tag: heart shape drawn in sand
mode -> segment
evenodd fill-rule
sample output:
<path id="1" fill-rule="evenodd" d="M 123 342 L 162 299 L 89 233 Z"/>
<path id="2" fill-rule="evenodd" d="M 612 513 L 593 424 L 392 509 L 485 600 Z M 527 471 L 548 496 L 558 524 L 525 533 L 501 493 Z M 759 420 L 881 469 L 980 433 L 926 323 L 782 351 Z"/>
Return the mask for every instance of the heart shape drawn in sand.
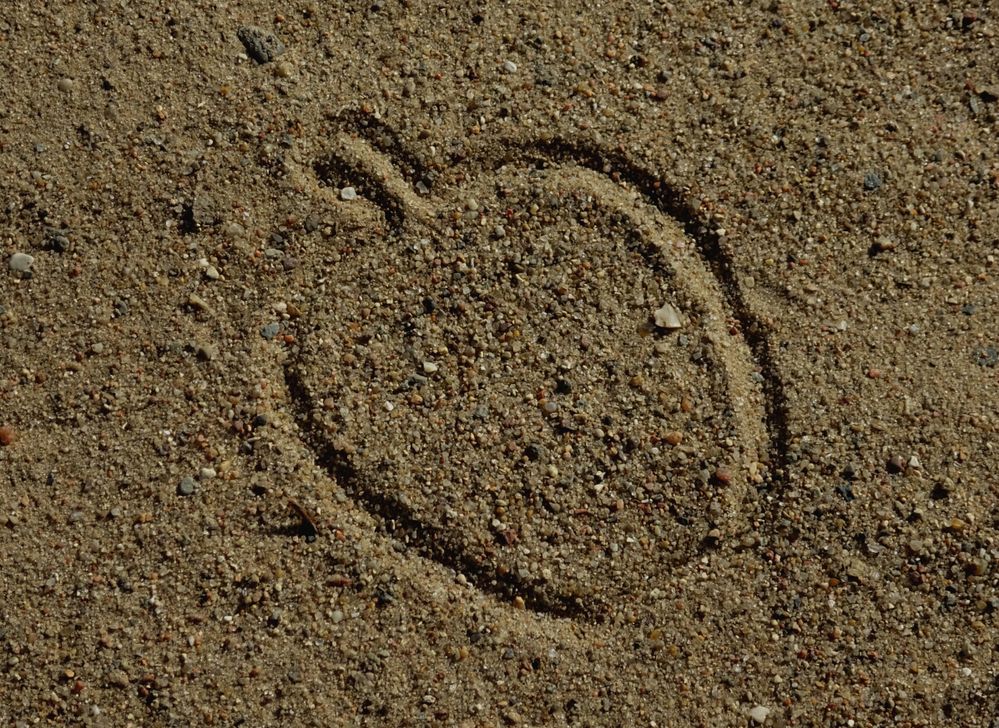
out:
<path id="1" fill-rule="evenodd" d="M 495 140 L 447 166 L 446 192 L 427 193 L 428 175 L 384 124 L 355 119 L 311 169 L 297 171 L 340 205 L 368 206 L 382 229 L 324 272 L 324 293 L 311 301 L 298 355 L 285 368 L 304 436 L 319 461 L 399 542 L 464 574 L 476 586 L 547 614 L 600 621 L 610 605 L 641 601 L 708 547 L 744 532 L 760 513 L 757 489 L 773 482 L 783 456 L 783 399 L 764 333 L 745 305 L 717 236 L 700 228 L 679 197 L 619 152 L 555 139 L 531 141 Z M 352 186 L 359 198 L 341 204 L 338 190 Z"/>

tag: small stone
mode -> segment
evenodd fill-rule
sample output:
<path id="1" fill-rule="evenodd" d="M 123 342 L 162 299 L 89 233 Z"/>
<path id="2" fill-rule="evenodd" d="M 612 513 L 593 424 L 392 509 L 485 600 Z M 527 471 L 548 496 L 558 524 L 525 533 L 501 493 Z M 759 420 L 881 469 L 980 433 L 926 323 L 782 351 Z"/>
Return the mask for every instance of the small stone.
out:
<path id="1" fill-rule="evenodd" d="M 267 340 L 272 340 L 280 331 L 280 323 L 276 322 L 271 322 L 261 328 L 260 333 L 263 338 Z"/>
<path id="2" fill-rule="evenodd" d="M 195 293 L 191 293 L 188 298 L 188 305 L 198 310 L 205 312 L 210 312 L 211 308 L 207 301 Z"/>
<path id="3" fill-rule="evenodd" d="M 510 60 L 506 60 L 503 64 L 503 70 L 507 73 L 512 74 L 517 72 L 518 68 L 517 64 Z"/>
<path id="4" fill-rule="evenodd" d="M 124 672 L 120 670 L 115 670 L 108 674 L 107 680 L 108 684 L 113 687 L 120 688 L 128 687 L 130 681 L 128 675 Z"/>
<path id="5" fill-rule="evenodd" d="M 874 257 L 879 254 L 885 252 L 890 252 L 896 249 L 896 243 L 887 237 L 881 236 L 869 247 L 868 254 L 870 257 Z"/>
<path id="6" fill-rule="evenodd" d="M 358 196 L 355 188 L 351 186 L 347 186 L 340 190 L 340 196 L 342 200 L 346 201 L 350 201 L 355 200 Z"/>
<path id="7" fill-rule="evenodd" d="M 422 368 L 424 373 L 429 374 L 435 373 L 439 370 L 439 366 L 435 363 L 430 361 L 424 361 L 422 364 Z"/>
<path id="8" fill-rule="evenodd" d="M 976 350 L 975 355 L 975 360 L 978 365 L 983 367 L 994 368 L 999 364 L 999 348 L 991 346 L 987 346 Z"/>
<path id="9" fill-rule="evenodd" d="M 213 468 L 209 467 L 202 467 L 199 472 L 199 480 L 204 481 L 214 479 L 217 475 L 217 471 Z"/>
<path id="10" fill-rule="evenodd" d="M 921 462 L 916 455 L 912 455 L 908 461 L 908 468 L 915 470 L 920 470 L 922 467 Z"/>
<path id="11" fill-rule="evenodd" d="M 190 496 L 195 492 L 196 484 L 195 480 L 189 476 L 182 479 L 177 488 L 178 494 L 182 496 Z"/>
<path id="12" fill-rule="evenodd" d="M 209 343 L 205 343 L 196 345 L 196 354 L 199 359 L 203 361 L 211 361 L 217 358 L 219 354 L 219 348 L 215 344 Z"/>
<path id="13" fill-rule="evenodd" d="M 285 47 L 275 34 L 254 26 L 245 26 L 237 29 L 237 36 L 244 46 L 248 55 L 258 63 L 263 64 L 270 62 L 285 52 Z"/>
<path id="14" fill-rule="evenodd" d="M 876 172 L 870 172 L 865 175 L 864 182 L 864 189 L 868 191 L 874 191 L 878 189 L 884 184 L 881 175 Z"/>
<path id="15" fill-rule="evenodd" d="M 678 445 L 682 440 L 682 433 L 675 431 L 671 431 L 666 434 L 663 439 L 666 443 L 672 446 Z"/>
<path id="16" fill-rule="evenodd" d="M 283 61 L 275 65 L 275 75 L 280 78 L 287 79 L 293 75 L 294 71 L 294 66 L 291 62 Z"/>
<path id="17" fill-rule="evenodd" d="M 62 232 L 53 232 L 48 238 L 46 242 L 47 249 L 60 254 L 67 252 L 70 247 L 70 242 L 67 236 Z"/>
<path id="18" fill-rule="evenodd" d="M 14 430 L 12 428 L 5 426 L 0 426 L 0 446 L 7 446 L 12 445 L 16 438 Z"/>
<path id="19" fill-rule="evenodd" d="M 732 472 L 724 467 L 720 466 L 713 472 L 713 480 L 720 485 L 727 485 L 731 483 L 733 478 Z"/>
<path id="20" fill-rule="evenodd" d="M 668 330 L 676 330 L 681 328 L 682 324 L 680 318 L 679 311 L 671 304 L 667 303 L 654 312 L 654 320 L 657 327 Z"/>
<path id="21" fill-rule="evenodd" d="M 10 256 L 9 263 L 10 270 L 17 273 L 28 273 L 30 270 L 34 262 L 34 257 L 29 254 L 18 252 Z"/>
<path id="22" fill-rule="evenodd" d="M 57 82 L 57 86 L 59 90 L 65 93 L 70 93 L 74 87 L 74 83 L 72 79 L 68 78 L 62 78 Z"/>
<path id="23" fill-rule="evenodd" d="M 770 709 L 761 705 L 755 705 L 750 711 L 750 717 L 754 723 L 761 724 L 765 723 L 770 713 Z"/>
<path id="24" fill-rule="evenodd" d="M 210 265 L 205 268 L 204 274 L 207 279 L 211 281 L 216 281 L 220 278 L 220 274 L 218 270 L 214 266 Z"/>
<path id="25" fill-rule="evenodd" d="M 887 471 L 891 474 L 898 474 L 903 472 L 906 467 L 906 462 L 900 455 L 893 455 L 888 461 L 886 465 Z"/>
<path id="26" fill-rule="evenodd" d="M 314 232 L 320 228 L 322 224 L 322 219 L 314 213 L 310 213 L 305 219 L 303 226 L 306 232 L 310 233 Z"/>
<path id="27" fill-rule="evenodd" d="M 846 575 L 855 582 L 862 583 L 868 578 L 869 572 L 867 564 L 861 559 L 857 558 L 853 558 L 847 563 L 845 571 Z"/>

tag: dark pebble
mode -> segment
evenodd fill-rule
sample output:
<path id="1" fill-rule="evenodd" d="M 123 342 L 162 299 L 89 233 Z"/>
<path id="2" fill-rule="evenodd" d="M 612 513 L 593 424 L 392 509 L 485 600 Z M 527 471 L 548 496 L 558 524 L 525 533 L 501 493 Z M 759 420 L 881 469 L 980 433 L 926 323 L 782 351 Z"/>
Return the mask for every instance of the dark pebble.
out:
<path id="1" fill-rule="evenodd" d="M 843 483 L 835 487 L 839 494 L 844 500 L 848 502 L 853 501 L 855 497 L 852 490 L 852 486 L 848 483 Z"/>
<path id="2" fill-rule="evenodd" d="M 61 254 L 68 251 L 70 247 L 70 241 L 63 231 L 53 231 L 49 236 L 46 242 L 46 248 L 54 252 Z"/>
<path id="3" fill-rule="evenodd" d="M 888 461 L 886 465 L 887 471 L 891 474 L 898 474 L 904 472 L 906 465 L 905 461 L 900 455 L 893 455 Z"/>
<path id="4" fill-rule="evenodd" d="M 322 221 L 320 217 L 314 214 L 309 214 L 304 221 L 304 228 L 308 233 L 314 232 L 319 229 L 322 224 Z"/>
<path id="5" fill-rule="evenodd" d="M 868 191 L 875 191 L 882 187 L 883 183 L 881 175 L 876 172 L 870 172 L 865 175 L 864 182 L 864 189 Z"/>
<path id="6" fill-rule="evenodd" d="M 537 461 L 543 456 L 543 447 L 534 443 L 530 443 L 525 449 L 525 455 L 532 461 Z"/>
<path id="7" fill-rule="evenodd" d="M 977 349 L 975 355 L 976 363 L 980 366 L 992 368 L 996 367 L 999 362 L 999 350 L 995 347 L 990 346 Z"/>
<path id="8" fill-rule="evenodd" d="M 179 484 L 177 490 L 178 494 L 182 496 L 189 496 L 194 494 L 196 486 L 195 480 L 192 477 L 188 476 L 183 478 Z"/>
<path id="9" fill-rule="evenodd" d="M 248 54 L 252 59 L 261 64 L 270 62 L 285 52 L 285 47 L 275 34 L 253 26 L 245 26 L 238 29 L 237 36 L 244 46 Z"/>

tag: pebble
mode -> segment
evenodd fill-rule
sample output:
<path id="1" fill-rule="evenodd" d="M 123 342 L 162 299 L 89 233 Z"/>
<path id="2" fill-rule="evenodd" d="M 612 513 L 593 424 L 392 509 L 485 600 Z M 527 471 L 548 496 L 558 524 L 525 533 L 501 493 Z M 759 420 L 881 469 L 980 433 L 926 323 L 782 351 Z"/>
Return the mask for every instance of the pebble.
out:
<path id="1" fill-rule="evenodd" d="M 679 311 L 672 305 L 667 303 L 654 312 L 655 325 L 660 328 L 668 330 L 675 330 L 680 329 L 682 325 L 680 320 Z"/>
<path id="2" fill-rule="evenodd" d="M 60 232 L 53 232 L 49 237 L 46 243 L 46 247 L 54 252 L 61 254 L 67 252 L 70 247 L 70 242 L 67 236 Z"/>
<path id="3" fill-rule="evenodd" d="M 864 182 L 864 189 L 868 191 L 874 191 L 878 189 L 884 184 L 881 175 L 876 172 L 870 172 L 865 175 Z"/>
<path id="4" fill-rule="evenodd" d="M 509 60 L 505 60 L 503 64 L 503 70 L 507 73 L 513 74 L 517 72 L 518 68 L 517 64 L 514 62 Z"/>
<path id="5" fill-rule="evenodd" d="M 178 494 L 182 496 L 189 496 L 194 494 L 196 486 L 195 479 L 189 476 L 181 480 L 177 488 Z"/>
<path id="6" fill-rule="evenodd" d="M 207 279 L 212 281 L 216 281 L 220 278 L 220 274 L 218 270 L 214 266 L 210 265 L 205 268 L 204 274 Z"/>
<path id="7" fill-rule="evenodd" d="M 997 347 L 989 346 L 976 350 L 975 355 L 975 360 L 978 365 L 983 367 L 994 368 L 999 364 L 999 350 Z"/>
<path id="8" fill-rule="evenodd" d="M 731 471 L 724 467 L 719 466 L 715 470 L 712 477 L 717 484 L 722 485 L 727 485 L 732 482 L 733 478 Z"/>
<path id="9" fill-rule="evenodd" d="M 895 455 L 890 458 L 886 464 L 887 471 L 891 474 L 898 474 L 903 472 L 906 467 L 906 462 L 901 456 Z"/>
<path id="10" fill-rule="evenodd" d="M 258 63 L 263 64 L 270 62 L 285 52 L 285 47 L 275 34 L 254 26 L 245 26 L 237 29 L 237 36 L 244 46 L 249 56 Z"/>
<path id="11" fill-rule="evenodd" d="M 9 263 L 10 270 L 19 273 L 28 273 L 30 270 L 34 262 L 34 257 L 29 254 L 17 252 L 10 256 Z"/>
<path id="12" fill-rule="evenodd" d="M 280 331 L 280 323 L 276 322 L 271 322 L 261 328 L 260 333 L 263 338 L 267 340 L 272 340 Z"/>
<path id="13" fill-rule="evenodd" d="M 65 93 L 69 93 L 73 90 L 74 84 L 73 80 L 69 78 L 62 78 L 57 82 L 57 86 L 59 90 Z"/>
<path id="14" fill-rule="evenodd" d="M 0 446 L 8 446 L 14 443 L 15 437 L 15 433 L 13 429 L 3 425 L 0 429 Z"/>
<path id="15" fill-rule="evenodd" d="M 345 201 L 351 201 L 356 199 L 358 195 L 354 187 L 348 186 L 341 189 L 340 194 L 341 199 Z"/>
<path id="16" fill-rule="evenodd" d="M 667 443 L 672 446 L 678 445 L 682 440 L 682 433 L 675 431 L 671 431 L 666 434 L 663 439 Z"/>
<path id="17" fill-rule="evenodd" d="M 195 350 L 197 357 L 203 361 L 211 361 L 218 357 L 219 353 L 219 347 L 211 343 L 204 343 L 200 344 L 197 344 Z"/>
<path id="18" fill-rule="evenodd" d="M 188 304 L 194 308 L 206 312 L 210 312 L 211 308 L 207 301 L 195 293 L 191 293 L 188 298 Z"/>
<path id="19" fill-rule="evenodd" d="M 770 713 L 770 709 L 761 705 L 757 705 L 750 710 L 750 717 L 754 723 L 761 724 L 765 723 Z"/>

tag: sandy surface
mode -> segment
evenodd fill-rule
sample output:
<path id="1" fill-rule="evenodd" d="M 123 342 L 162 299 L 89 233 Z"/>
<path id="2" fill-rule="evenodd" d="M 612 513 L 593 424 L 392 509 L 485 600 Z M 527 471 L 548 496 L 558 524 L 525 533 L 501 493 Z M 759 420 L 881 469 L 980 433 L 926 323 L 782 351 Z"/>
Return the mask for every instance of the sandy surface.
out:
<path id="1" fill-rule="evenodd" d="M 986 4 L 808 2 L 534 3 L 290 2 L 7 3 L 0 24 L 0 171 L 0 721 L 5 725 L 197 725 L 990 726 L 999 710 L 996 425 L 999 408 L 999 20 Z"/>

